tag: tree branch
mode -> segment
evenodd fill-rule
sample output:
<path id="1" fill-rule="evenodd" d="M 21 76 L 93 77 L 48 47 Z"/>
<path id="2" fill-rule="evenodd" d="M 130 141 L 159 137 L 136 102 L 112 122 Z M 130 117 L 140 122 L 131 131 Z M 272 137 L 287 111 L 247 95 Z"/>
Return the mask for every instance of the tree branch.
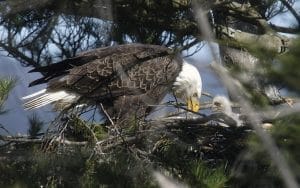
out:
<path id="1" fill-rule="evenodd" d="M 17 59 L 25 61 L 27 65 L 30 65 L 36 68 L 40 67 L 40 65 L 35 61 L 31 58 L 27 57 L 26 55 L 22 53 L 16 48 L 10 47 L 0 41 L 0 47 L 1 47 L 14 57 Z"/>
<path id="2" fill-rule="evenodd" d="M 253 34 L 234 29 L 229 27 L 219 25 L 217 29 L 217 33 L 220 33 L 221 36 L 219 40 L 219 44 L 224 44 L 231 47 L 240 47 L 249 48 L 249 45 L 259 45 L 259 47 L 269 51 L 273 51 L 277 53 L 281 53 L 285 51 L 286 50 L 282 50 L 286 48 L 290 45 L 288 42 L 289 41 L 287 37 L 278 34 L 272 33 L 268 33 L 261 35 Z M 230 40 L 227 39 L 229 38 Z"/>
<path id="3" fill-rule="evenodd" d="M 4 136 L 0 137 L 0 140 L 7 142 L 16 143 L 43 143 L 46 141 L 43 138 L 33 139 L 26 137 L 28 136 L 20 137 L 13 137 L 9 136 L 3 137 Z M 74 145 L 80 146 L 84 146 L 88 144 L 88 142 L 86 141 L 79 142 L 75 141 L 71 141 L 64 138 L 65 139 L 62 139 L 59 137 L 54 140 L 54 142 L 61 144 L 70 145 L 76 146 Z"/>
<path id="4" fill-rule="evenodd" d="M 287 0 L 280 0 L 282 4 L 284 4 L 287 8 L 292 14 L 296 19 L 298 23 L 299 27 L 298 25 L 298 29 L 300 26 L 300 15 L 297 14 L 297 13 L 290 3 L 289 4 Z"/>
<path id="5" fill-rule="evenodd" d="M 298 34 L 300 31 L 300 27 L 296 28 L 284 27 L 275 25 L 275 24 L 270 23 L 270 27 L 274 30 L 278 32 L 293 34 Z"/>

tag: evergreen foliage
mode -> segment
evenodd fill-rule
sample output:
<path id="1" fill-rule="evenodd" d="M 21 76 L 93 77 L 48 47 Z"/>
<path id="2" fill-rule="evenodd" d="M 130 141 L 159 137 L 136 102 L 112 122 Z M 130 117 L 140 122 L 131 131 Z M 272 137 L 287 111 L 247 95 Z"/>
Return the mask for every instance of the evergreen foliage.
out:
<path id="1" fill-rule="evenodd" d="M 300 39 L 295 39 L 293 43 L 293 45 L 287 53 L 279 57 L 278 61 L 275 61 L 273 66 L 272 67 L 271 71 L 271 75 L 274 80 L 282 85 L 286 86 L 293 91 L 297 91 L 299 94 L 300 90 L 299 80 L 300 78 L 300 72 L 298 71 L 300 67 L 299 63 L 300 53 Z"/>
<path id="2" fill-rule="evenodd" d="M 29 124 L 28 133 L 31 138 L 36 138 L 41 131 L 44 125 L 44 122 L 40 120 L 38 116 L 35 114 L 31 114 L 33 115 L 28 118 L 29 122 Z"/>
<path id="3" fill-rule="evenodd" d="M 0 78 L 0 115 L 6 112 L 7 112 L 4 108 L 4 103 L 6 100 L 10 91 L 12 90 L 15 85 L 16 81 L 16 79 L 12 78 Z"/>

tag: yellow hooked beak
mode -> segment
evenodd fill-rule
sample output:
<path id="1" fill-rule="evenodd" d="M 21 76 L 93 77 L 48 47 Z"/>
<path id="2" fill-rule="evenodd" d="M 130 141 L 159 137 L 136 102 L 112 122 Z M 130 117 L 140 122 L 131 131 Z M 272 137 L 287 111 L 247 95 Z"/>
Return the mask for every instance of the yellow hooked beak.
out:
<path id="1" fill-rule="evenodd" d="M 188 110 L 190 110 L 194 112 L 198 112 L 200 108 L 200 104 L 198 98 L 199 97 L 188 97 L 187 100 L 187 106 Z"/>

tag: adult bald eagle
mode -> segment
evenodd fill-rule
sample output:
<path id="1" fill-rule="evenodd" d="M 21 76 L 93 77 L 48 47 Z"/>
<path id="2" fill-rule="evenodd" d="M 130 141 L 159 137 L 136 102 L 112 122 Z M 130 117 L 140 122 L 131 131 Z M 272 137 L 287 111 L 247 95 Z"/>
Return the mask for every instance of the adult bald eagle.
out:
<path id="1" fill-rule="evenodd" d="M 22 98 L 27 101 L 24 105 L 26 109 L 34 109 L 54 102 L 57 109 L 65 109 L 75 104 L 85 103 L 86 104 L 101 104 L 108 109 L 111 115 L 118 116 L 135 112 L 148 114 L 150 108 L 147 106 L 159 103 L 168 91 L 172 89 L 177 97 L 183 99 L 187 104 L 188 109 L 195 111 L 199 111 L 199 99 L 201 95 L 202 83 L 200 75 L 197 69 L 193 66 L 183 61 L 179 56 L 174 54 L 169 48 L 155 45 L 133 44 L 122 45 L 100 48 L 80 54 L 75 57 L 66 59 L 60 62 L 31 70 L 30 72 L 41 72 L 43 77 L 32 82 L 29 86 L 32 86 L 43 83 L 48 83 L 48 88 Z"/>

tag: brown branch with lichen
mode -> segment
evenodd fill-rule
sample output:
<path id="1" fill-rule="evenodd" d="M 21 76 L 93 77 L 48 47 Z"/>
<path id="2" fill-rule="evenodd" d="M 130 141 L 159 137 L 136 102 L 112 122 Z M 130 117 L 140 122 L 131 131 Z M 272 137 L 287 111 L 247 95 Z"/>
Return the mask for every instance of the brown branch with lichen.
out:
<path id="1" fill-rule="evenodd" d="M 220 37 L 218 39 L 218 43 L 232 47 L 239 48 L 248 48 L 250 44 L 251 45 L 259 46 L 259 48 L 269 51 L 277 53 L 280 53 L 285 52 L 284 48 L 288 48 L 289 44 L 289 41 L 287 37 L 278 34 L 272 33 L 268 33 L 261 35 L 253 34 L 246 32 L 223 26 L 218 26 L 217 29 Z"/>

